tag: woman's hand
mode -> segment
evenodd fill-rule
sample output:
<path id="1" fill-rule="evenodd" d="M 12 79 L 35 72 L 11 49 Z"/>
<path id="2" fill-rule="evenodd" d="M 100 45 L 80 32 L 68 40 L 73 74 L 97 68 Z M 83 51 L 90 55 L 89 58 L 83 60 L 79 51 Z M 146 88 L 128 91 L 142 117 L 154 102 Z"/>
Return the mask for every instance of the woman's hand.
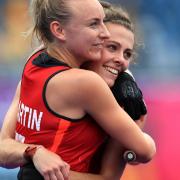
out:
<path id="1" fill-rule="evenodd" d="M 46 180 L 68 180 L 70 168 L 69 164 L 65 162 L 56 154 L 50 151 L 43 147 L 40 148 L 39 147 L 34 155 L 32 160 L 33 160 L 34 165 L 39 172 L 44 178 Z"/>

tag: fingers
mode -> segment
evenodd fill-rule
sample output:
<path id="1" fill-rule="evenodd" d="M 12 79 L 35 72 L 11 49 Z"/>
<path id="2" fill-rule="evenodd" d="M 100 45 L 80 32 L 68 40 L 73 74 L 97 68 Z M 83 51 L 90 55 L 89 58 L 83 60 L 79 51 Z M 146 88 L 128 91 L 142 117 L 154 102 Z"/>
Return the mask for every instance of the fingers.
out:
<path id="1" fill-rule="evenodd" d="M 59 170 L 55 172 L 55 173 L 57 180 L 65 180 L 69 177 L 65 177 L 61 171 Z"/>
<path id="2" fill-rule="evenodd" d="M 46 172 L 43 176 L 44 180 L 50 180 L 49 174 L 47 173 Z"/>
<path id="3" fill-rule="evenodd" d="M 44 178 L 46 180 L 68 180 L 70 168 L 69 164 L 68 164 L 61 159 L 58 155 L 52 152 L 51 152 L 44 148 L 42 148 L 34 155 L 33 162 L 36 168 L 39 172 Z M 45 157 L 47 158 L 44 158 Z"/>
<path id="4" fill-rule="evenodd" d="M 44 176 L 44 180 L 66 180 L 63 176 L 63 175 L 60 169 L 57 169 L 53 171 L 49 171 L 45 173 L 44 172 L 43 178 Z"/>
<path id="5" fill-rule="evenodd" d="M 50 179 L 53 180 L 65 180 L 66 179 L 62 173 L 63 172 L 59 169 L 55 171 L 55 174 L 52 174 L 51 178 L 55 178 L 57 179 Z M 54 176 L 55 176 L 56 177 L 54 177 Z"/>
<path id="6" fill-rule="evenodd" d="M 61 171 L 65 180 L 68 180 L 70 168 L 69 164 L 65 163 L 65 164 L 61 169 Z"/>
<path id="7" fill-rule="evenodd" d="M 69 174 L 70 168 L 69 163 L 68 165 L 65 161 L 62 167 L 61 165 L 59 168 L 55 168 L 50 170 L 48 170 L 42 174 L 44 175 L 43 176 L 45 180 L 68 180 L 69 178 Z"/>

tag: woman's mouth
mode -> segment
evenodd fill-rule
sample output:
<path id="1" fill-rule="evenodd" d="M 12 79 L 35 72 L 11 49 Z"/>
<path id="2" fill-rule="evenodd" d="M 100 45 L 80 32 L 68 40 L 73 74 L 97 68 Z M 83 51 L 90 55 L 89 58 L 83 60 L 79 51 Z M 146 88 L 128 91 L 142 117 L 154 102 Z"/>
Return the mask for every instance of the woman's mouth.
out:
<path id="1" fill-rule="evenodd" d="M 105 66 L 105 68 L 106 70 L 114 75 L 118 75 L 119 71 L 118 70 L 111 67 Z"/>

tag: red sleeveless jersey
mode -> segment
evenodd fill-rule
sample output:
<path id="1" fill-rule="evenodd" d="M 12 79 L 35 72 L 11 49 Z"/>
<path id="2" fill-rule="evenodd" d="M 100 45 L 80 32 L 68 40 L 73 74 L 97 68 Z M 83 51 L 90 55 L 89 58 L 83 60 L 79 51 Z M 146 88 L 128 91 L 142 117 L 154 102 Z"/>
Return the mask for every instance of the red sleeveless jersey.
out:
<path id="1" fill-rule="evenodd" d="M 64 63 L 57 60 L 51 57 L 44 51 L 39 51 L 29 58 L 24 68 L 22 77 L 20 99 L 19 106 L 19 110 L 16 129 L 16 140 L 26 143 L 42 145 L 51 151 L 55 152 L 57 154 L 65 161 L 70 164 L 72 170 L 80 172 L 88 172 L 89 170 L 90 161 L 100 145 L 103 143 L 106 138 L 106 134 L 91 117 L 87 115 L 83 118 L 78 120 L 68 118 L 56 113 L 49 108 L 45 98 L 45 93 L 47 84 L 50 79 L 55 75 L 62 72 L 62 71 L 70 69 L 70 67 Z"/>

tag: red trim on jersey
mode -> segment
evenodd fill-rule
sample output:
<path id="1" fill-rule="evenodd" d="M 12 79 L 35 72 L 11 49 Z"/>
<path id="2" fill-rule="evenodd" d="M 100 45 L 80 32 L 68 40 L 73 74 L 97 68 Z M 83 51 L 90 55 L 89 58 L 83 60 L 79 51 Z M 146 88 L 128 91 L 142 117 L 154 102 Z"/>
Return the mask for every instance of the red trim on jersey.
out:
<path id="1" fill-rule="evenodd" d="M 47 106 L 44 100 L 43 95 L 46 85 L 52 77 L 58 73 L 58 77 L 62 71 L 70 69 L 66 64 L 59 61 L 51 57 L 43 50 L 31 56 L 25 66 L 23 73 L 21 84 L 21 88 L 19 108 L 16 130 L 16 139 L 22 142 L 29 144 L 35 144 L 42 145 L 49 150 L 53 151 L 57 154 L 66 162 L 70 164 L 72 170 L 80 172 L 88 172 L 90 163 L 92 158 L 94 154 L 97 150 L 99 146 L 103 143 L 107 136 L 106 134 L 90 116 L 84 116 L 80 121 L 59 115 L 59 114 L 50 110 Z"/>
<path id="2" fill-rule="evenodd" d="M 71 124 L 71 122 L 67 121 L 59 121 L 59 124 L 58 129 L 55 136 L 54 141 L 51 148 L 50 149 L 51 151 L 56 152 L 57 152 L 58 146 L 59 148 L 61 144 L 66 131 L 70 126 Z"/>

